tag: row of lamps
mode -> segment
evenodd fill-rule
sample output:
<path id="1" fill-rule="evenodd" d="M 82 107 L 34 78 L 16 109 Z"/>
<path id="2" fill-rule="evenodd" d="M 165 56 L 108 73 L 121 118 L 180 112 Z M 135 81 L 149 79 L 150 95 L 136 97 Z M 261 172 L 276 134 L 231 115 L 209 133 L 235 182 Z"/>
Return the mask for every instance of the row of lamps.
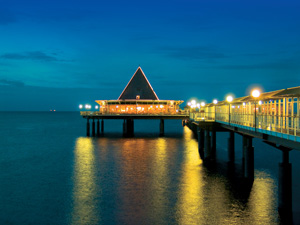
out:
<path id="1" fill-rule="evenodd" d="M 86 105 L 80 104 L 79 107 L 79 109 L 84 109 L 88 110 L 92 108 L 93 107 L 89 104 L 84 104 Z M 98 109 L 100 107 L 97 105 L 96 104 L 95 109 Z"/>
<path id="2" fill-rule="evenodd" d="M 260 95 L 260 91 L 258 89 L 254 89 L 251 93 L 251 95 L 254 99 L 255 108 L 254 113 L 254 119 L 255 133 L 256 131 L 256 102 Z M 193 100 L 189 102 L 186 104 L 192 108 L 199 108 L 200 111 L 200 106 L 203 107 L 205 106 L 205 102 L 197 103 L 196 104 L 196 100 Z M 230 124 L 230 103 L 233 101 L 233 96 L 229 95 L 226 98 L 226 100 L 229 104 L 228 103 L 229 109 L 229 126 Z M 213 102 L 215 105 L 219 102 L 217 101 L 219 100 L 215 99 L 214 98 Z M 261 104 L 261 101 L 258 103 Z"/>

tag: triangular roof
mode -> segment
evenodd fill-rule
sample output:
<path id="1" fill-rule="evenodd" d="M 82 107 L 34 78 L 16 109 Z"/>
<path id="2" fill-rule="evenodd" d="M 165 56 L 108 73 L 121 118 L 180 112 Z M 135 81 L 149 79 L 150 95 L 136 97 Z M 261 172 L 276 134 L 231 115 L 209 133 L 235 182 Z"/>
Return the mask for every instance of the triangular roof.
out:
<path id="1" fill-rule="evenodd" d="M 145 75 L 140 66 L 138 68 L 123 91 L 118 99 L 118 100 L 135 99 L 137 95 L 140 96 L 140 99 L 159 100 L 151 85 Z"/>

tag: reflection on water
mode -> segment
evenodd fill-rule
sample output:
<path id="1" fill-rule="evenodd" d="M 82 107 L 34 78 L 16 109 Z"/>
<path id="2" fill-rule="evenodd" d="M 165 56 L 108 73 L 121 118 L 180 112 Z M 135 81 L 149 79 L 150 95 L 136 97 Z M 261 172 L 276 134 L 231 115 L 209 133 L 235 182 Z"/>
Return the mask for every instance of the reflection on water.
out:
<path id="1" fill-rule="evenodd" d="M 263 171 L 257 171 L 255 175 L 256 176 L 255 181 L 253 185 L 249 199 L 249 210 L 251 214 L 256 216 L 253 218 L 253 222 L 258 223 L 270 224 L 274 224 L 276 220 L 277 209 L 273 206 L 277 204 L 276 197 L 274 192 L 278 191 L 273 189 L 276 187 L 273 179 L 267 173 Z"/>
<path id="2" fill-rule="evenodd" d="M 79 224 L 179 224 L 276 224 L 278 220 L 274 181 L 266 171 L 256 171 L 254 185 L 249 189 L 243 192 L 242 181 L 236 182 L 231 181 L 224 173 L 225 168 L 212 170 L 205 167 L 198 154 L 198 145 L 189 129 L 184 128 L 183 136 L 179 138 L 102 138 L 98 139 L 84 138 L 78 138 L 75 149 L 74 182 L 74 205 L 72 213 L 72 224 Z"/>
<path id="3" fill-rule="evenodd" d="M 74 204 L 73 202 L 72 224 L 95 224 L 100 222 L 99 214 L 96 209 L 98 204 L 97 197 L 96 193 L 101 190 L 97 189 L 96 179 L 94 148 L 91 138 L 78 138 L 76 142 L 75 151 L 74 181 L 73 188 L 74 186 L 73 194 Z"/>
<path id="4" fill-rule="evenodd" d="M 181 171 L 180 176 L 181 177 L 180 182 L 178 197 L 178 204 L 177 208 L 178 214 L 178 220 L 179 224 L 192 224 L 196 221 L 203 221 L 203 217 L 206 215 L 204 205 L 204 200 L 203 187 L 205 182 L 203 179 L 203 175 L 202 162 L 199 157 L 198 150 L 198 146 L 196 141 L 192 137 L 192 132 L 186 127 L 184 127 L 184 152 Z"/>

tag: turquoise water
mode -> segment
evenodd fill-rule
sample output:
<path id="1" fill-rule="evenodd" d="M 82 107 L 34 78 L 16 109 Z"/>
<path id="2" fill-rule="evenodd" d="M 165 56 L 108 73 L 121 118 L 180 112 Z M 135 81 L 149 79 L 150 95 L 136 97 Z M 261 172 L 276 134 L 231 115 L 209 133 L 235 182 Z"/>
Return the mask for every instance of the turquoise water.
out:
<path id="1" fill-rule="evenodd" d="M 236 171 L 227 171 L 227 133 L 217 134 L 217 165 L 212 168 L 205 167 L 198 155 L 197 142 L 189 129 L 181 126 L 181 121 L 165 121 L 165 137 L 159 137 L 159 121 L 135 121 L 135 138 L 122 138 L 122 121 L 105 121 L 105 136 L 98 138 L 85 137 L 85 120 L 80 117 L 78 112 L 45 112 L 7 113 L 1 112 L 0 117 L 0 144 L 0 224 L 279 224 L 277 208 L 277 185 L 278 163 L 281 159 L 281 153 L 258 140 L 254 140 L 255 154 L 255 182 L 250 190 L 244 189 L 241 177 L 241 137 L 236 135 Z M 294 223 L 299 223 L 300 200 L 299 181 L 300 168 L 299 164 L 300 152 L 294 151 L 290 153 L 293 166 L 293 201 Z"/>

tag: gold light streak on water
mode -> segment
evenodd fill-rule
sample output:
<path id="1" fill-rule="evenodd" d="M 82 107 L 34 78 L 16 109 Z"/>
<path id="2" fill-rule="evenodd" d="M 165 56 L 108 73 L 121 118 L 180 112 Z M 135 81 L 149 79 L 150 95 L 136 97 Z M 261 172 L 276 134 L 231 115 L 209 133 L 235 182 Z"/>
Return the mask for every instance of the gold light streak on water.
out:
<path id="1" fill-rule="evenodd" d="M 118 216 L 119 221 L 123 221 L 119 224 L 140 224 L 147 216 L 147 211 L 145 207 L 148 201 L 147 197 L 148 197 L 147 187 L 149 186 L 149 171 L 148 167 L 151 160 L 151 153 L 149 150 L 149 144 L 151 147 L 151 141 L 142 139 L 127 139 L 120 145 L 121 151 L 122 159 L 120 179 L 120 183 L 125 185 L 119 187 L 119 193 L 118 193 L 120 200 L 120 213 Z"/>
<path id="2" fill-rule="evenodd" d="M 256 171 L 255 175 L 256 177 L 252 189 L 249 199 L 249 208 L 251 215 L 256 215 L 253 218 L 253 223 L 260 224 L 275 224 L 277 218 L 273 215 L 277 215 L 277 210 L 273 208 L 276 203 L 275 188 L 275 182 L 266 172 L 262 171 Z"/>
<path id="3" fill-rule="evenodd" d="M 198 150 L 198 145 L 196 141 L 192 137 L 192 132 L 186 127 L 184 127 L 184 157 L 181 179 L 180 181 L 181 185 L 179 189 L 177 211 L 179 224 L 195 224 L 196 221 L 202 221 L 205 215 L 204 200 L 203 190 L 204 182 L 203 177 L 202 162 L 199 157 Z"/>
<path id="4" fill-rule="evenodd" d="M 96 196 L 99 191 L 99 187 L 96 186 L 95 169 L 95 162 L 94 147 L 91 138 L 81 137 L 77 139 L 75 149 L 75 157 L 74 176 L 73 180 L 74 182 L 73 197 L 73 201 L 72 224 L 98 224 L 100 221 L 100 214 L 96 213 L 96 209 L 98 202 Z"/>
<path id="5" fill-rule="evenodd" d="M 154 157 L 151 166 L 154 168 L 152 169 L 153 173 L 151 180 L 152 188 L 156 192 L 152 195 L 153 197 L 151 199 L 153 207 L 153 214 L 156 215 L 154 219 L 159 220 L 157 221 L 152 221 L 155 225 L 160 223 L 159 219 L 164 217 L 166 215 L 168 208 L 168 197 L 167 193 L 168 193 L 167 189 L 170 184 L 170 178 L 168 175 L 168 168 L 169 160 L 173 159 L 169 157 L 170 155 L 170 151 L 168 151 L 170 146 L 168 146 L 168 141 L 164 138 L 159 138 L 156 142 L 156 151 L 153 151 Z M 174 140 L 169 140 L 170 143 Z"/>

